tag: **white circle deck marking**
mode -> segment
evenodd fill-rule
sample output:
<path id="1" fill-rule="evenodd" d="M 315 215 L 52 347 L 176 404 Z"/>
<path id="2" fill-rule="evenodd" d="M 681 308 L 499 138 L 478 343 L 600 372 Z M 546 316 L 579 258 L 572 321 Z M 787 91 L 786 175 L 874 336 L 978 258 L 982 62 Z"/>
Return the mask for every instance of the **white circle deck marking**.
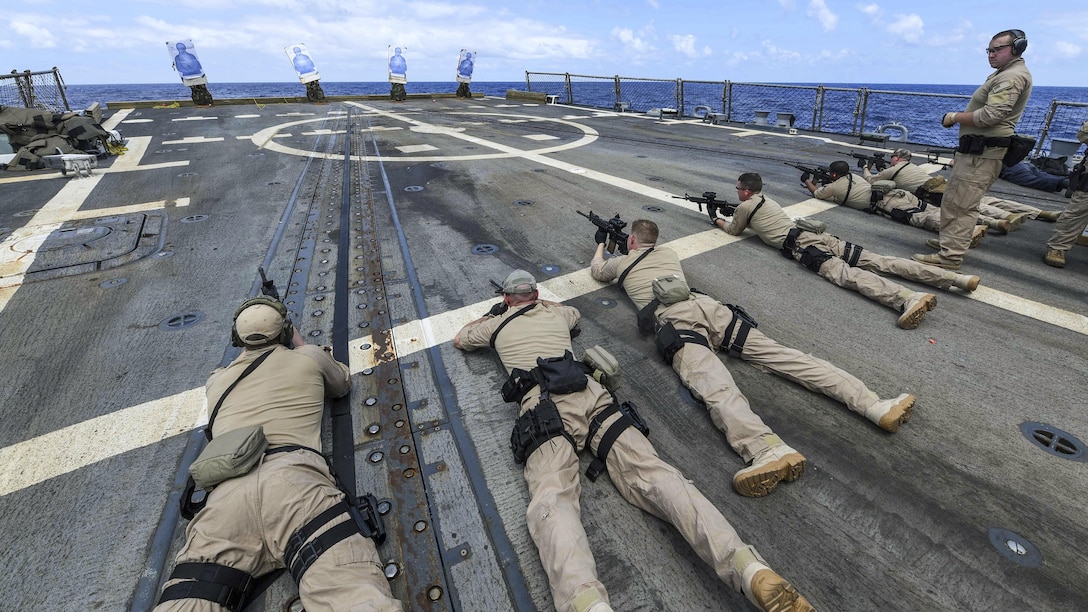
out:
<path id="1" fill-rule="evenodd" d="M 516 158 L 531 155 L 539 155 L 558 152 L 588 145 L 596 141 L 598 134 L 593 128 L 563 119 L 548 119 L 544 120 L 574 127 L 584 134 L 577 141 L 536 149 L 517 149 L 465 134 L 463 127 L 447 127 L 425 124 L 390 113 L 379 113 L 410 124 L 412 132 L 445 135 L 499 150 L 494 153 L 459 155 L 395 157 L 382 157 L 382 161 L 387 163 L 404 162 L 410 163 L 448 161 L 469 161 Z M 284 123 L 261 130 L 251 136 L 250 140 L 259 147 L 281 153 L 305 157 L 314 157 L 330 159 L 343 159 L 343 155 L 338 154 L 318 153 L 285 145 L 271 140 L 277 137 L 280 130 L 306 123 L 325 121 L 324 117 Z M 474 116 L 489 116 L 539 121 L 539 118 L 529 118 L 519 115 L 492 113 L 463 112 L 458 114 Z M 353 161 L 364 161 L 361 156 L 352 156 Z"/>

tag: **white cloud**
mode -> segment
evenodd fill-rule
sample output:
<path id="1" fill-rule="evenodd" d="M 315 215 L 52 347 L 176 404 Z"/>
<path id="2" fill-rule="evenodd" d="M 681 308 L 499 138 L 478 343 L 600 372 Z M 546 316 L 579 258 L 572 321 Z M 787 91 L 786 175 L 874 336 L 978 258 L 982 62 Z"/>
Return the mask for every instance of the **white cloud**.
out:
<path id="1" fill-rule="evenodd" d="M 18 35 L 26 38 L 26 43 L 32 48 L 52 48 L 57 46 L 53 35 L 51 31 L 32 23 L 24 21 L 11 21 L 9 24 L 12 30 Z"/>
<path id="2" fill-rule="evenodd" d="M 828 8 L 824 0 L 810 0 L 806 14 L 820 22 L 825 31 L 833 31 L 837 25 L 839 17 Z"/>
<path id="3" fill-rule="evenodd" d="M 859 3 L 857 6 L 858 10 L 867 16 L 874 19 L 878 17 L 882 12 L 878 4 L 870 4 L 864 5 Z"/>
<path id="4" fill-rule="evenodd" d="M 795 62 L 801 60 L 801 54 L 797 52 L 776 47 L 770 40 L 764 40 L 761 44 L 768 57 L 773 60 L 781 62 Z"/>
<path id="5" fill-rule="evenodd" d="M 627 51 L 631 52 L 638 55 L 644 55 L 653 53 L 655 49 L 651 42 L 647 41 L 630 29 L 626 28 L 621 28 L 617 26 L 611 31 L 611 37 L 621 42 Z"/>
<path id="6" fill-rule="evenodd" d="M 792 12 L 795 8 L 795 0 L 778 0 L 779 4 L 785 9 Z"/>
<path id="7" fill-rule="evenodd" d="M 1053 54 L 1057 56 L 1061 59 L 1074 59 L 1080 57 L 1083 51 L 1082 47 L 1076 44 L 1064 41 L 1060 41 L 1053 43 Z"/>
<path id="8" fill-rule="evenodd" d="M 646 0 L 646 4 L 655 10 L 661 9 L 660 8 L 660 3 L 656 0 Z"/>
<path id="9" fill-rule="evenodd" d="M 675 50 L 680 53 L 690 58 L 697 58 L 703 56 L 708 56 L 713 53 L 709 46 L 705 46 L 700 50 L 696 48 L 696 36 L 690 35 L 675 35 L 671 37 L 673 44 Z"/>
<path id="10" fill-rule="evenodd" d="M 922 18 L 916 14 L 911 14 L 907 15 L 897 14 L 894 21 L 887 26 L 886 30 L 898 38 L 910 43 L 919 43 L 924 35 L 924 24 Z"/>

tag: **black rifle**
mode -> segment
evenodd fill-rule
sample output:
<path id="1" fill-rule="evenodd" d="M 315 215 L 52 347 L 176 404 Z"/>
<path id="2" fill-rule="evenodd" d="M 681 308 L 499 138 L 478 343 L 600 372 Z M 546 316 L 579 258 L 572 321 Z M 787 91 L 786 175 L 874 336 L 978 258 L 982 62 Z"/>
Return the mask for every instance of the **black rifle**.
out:
<path id="1" fill-rule="evenodd" d="M 707 208 L 706 212 L 710 218 L 712 223 L 714 223 L 714 219 L 718 218 L 718 212 L 720 211 L 726 216 L 732 216 L 739 205 L 716 199 L 716 193 L 711 191 L 705 191 L 701 197 L 690 196 L 686 193 L 682 196 L 671 196 L 674 198 L 683 199 L 697 203 L 700 211 L 704 209 L 701 207 L 705 204 Z"/>
<path id="2" fill-rule="evenodd" d="M 272 298 L 282 303 L 282 299 L 277 289 L 273 280 L 267 278 L 266 273 L 262 266 L 258 266 L 258 271 L 262 281 L 261 290 L 262 295 Z M 293 342 L 293 338 L 285 338 L 285 345 L 289 348 L 294 348 Z M 290 316 L 288 313 L 286 322 L 290 323 Z"/>
<path id="3" fill-rule="evenodd" d="M 864 168 L 868 166 L 872 166 L 879 172 L 887 168 L 890 164 L 890 160 L 884 158 L 884 153 L 880 152 L 875 153 L 871 156 L 860 153 L 849 152 L 851 153 L 840 152 L 840 154 L 849 155 L 858 160 L 857 164 L 858 168 Z"/>
<path id="4" fill-rule="evenodd" d="M 803 174 L 801 178 L 802 183 L 811 178 L 820 184 L 825 185 L 833 182 L 829 169 L 822 166 L 807 166 L 790 162 L 784 162 L 785 164 L 801 170 Z"/>
<path id="5" fill-rule="evenodd" d="M 259 274 L 262 280 L 261 292 L 263 295 L 271 297 L 282 302 L 281 298 L 278 291 L 275 286 L 274 281 L 267 278 L 265 271 L 262 266 L 258 266 Z"/>
<path id="6" fill-rule="evenodd" d="M 587 214 L 580 211 L 575 211 L 580 215 L 590 220 L 593 224 L 597 226 L 598 230 L 607 234 L 607 240 L 606 251 L 611 254 L 618 250 L 624 255 L 628 254 L 628 249 L 627 244 L 628 234 L 621 230 L 626 227 L 627 223 L 621 219 L 618 212 L 612 219 L 606 220 L 591 211 Z"/>
<path id="7" fill-rule="evenodd" d="M 949 164 L 940 161 L 940 157 L 943 156 L 953 157 L 957 149 L 928 148 L 925 151 L 928 163 L 939 164 L 945 167 L 949 167 Z"/>

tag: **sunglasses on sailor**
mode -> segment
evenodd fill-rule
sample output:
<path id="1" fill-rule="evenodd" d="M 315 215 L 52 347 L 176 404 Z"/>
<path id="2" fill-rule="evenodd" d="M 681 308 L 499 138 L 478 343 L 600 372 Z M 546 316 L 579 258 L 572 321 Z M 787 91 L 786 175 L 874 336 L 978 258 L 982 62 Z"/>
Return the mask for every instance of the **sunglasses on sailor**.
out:
<path id="1" fill-rule="evenodd" d="M 1013 46 L 1010 44 L 1004 44 L 1006 45 L 1001 45 L 994 47 L 989 47 L 984 50 L 989 55 L 998 54 L 1001 50 Z"/>

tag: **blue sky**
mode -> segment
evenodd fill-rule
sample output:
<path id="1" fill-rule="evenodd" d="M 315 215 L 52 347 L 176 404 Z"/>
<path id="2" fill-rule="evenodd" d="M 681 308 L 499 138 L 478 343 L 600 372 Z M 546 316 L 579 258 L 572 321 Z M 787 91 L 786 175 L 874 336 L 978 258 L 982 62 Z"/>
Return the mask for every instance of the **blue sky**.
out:
<path id="1" fill-rule="evenodd" d="M 1031 41 L 1025 55 L 1037 85 L 1087 86 L 1085 63 L 1088 52 L 1088 3 L 1037 3 L 1038 9 L 1021 0 L 962 1 L 710 0 L 529 0 L 425 1 L 367 0 L 107 0 L 91 3 L 62 0 L 4 0 L 0 23 L 0 72 L 58 68 L 69 84 L 160 83 L 177 82 L 165 42 L 192 39 L 210 82 L 290 82 L 296 78 L 283 47 L 300 42 L 306 44 L 323 81 L 385 81 L 388 46 L 405 47 L 409 81 L 452 81 L 461 48 L 476 51 L 475 81 L 523 81 L 525 71 L 695 80 L 769 82 L 979 84 L 990 71 L 983 50 L 992 35 L 1005 28 L 1023 28 Z"/>

